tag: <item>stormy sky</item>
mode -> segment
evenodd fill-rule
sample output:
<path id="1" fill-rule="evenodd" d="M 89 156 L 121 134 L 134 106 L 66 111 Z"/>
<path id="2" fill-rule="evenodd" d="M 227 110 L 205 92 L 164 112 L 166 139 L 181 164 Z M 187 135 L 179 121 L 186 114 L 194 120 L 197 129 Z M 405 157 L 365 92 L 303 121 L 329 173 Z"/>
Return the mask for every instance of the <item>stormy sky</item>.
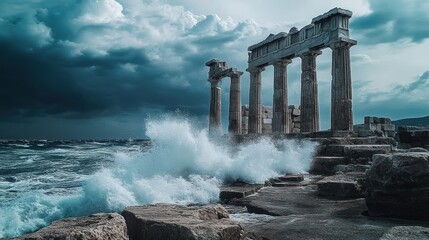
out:
<path id="1" fill-rule="evenodd" d="M 85 138 L 144 138 L 144 122 L 177 109 L 205 125 L 208 120 L 209 87 L 205 62 L 213 58 L 225 60 L 232 66 L 244 72 L 247 64 L 247 47 L 264 39 L 271 33 L 286 32 L 293 26 L 300 28 L 310 23 L 312 18 L 336 7 L 346 8 L 354 12 L 350 25 L 352 38 L 359 42 L 352 49 L 353 109 L 356 124 L 362 122 L 365 115 L 385 116 L 394 119 L 429 115 L 429 66 L 427 58 L 429 51 L 429 2 L 417 0 L 358 0 L 354 1 L 284 0 L 224 0 L 212 1 L 190 0 L 63 0 L 59 1 L 41 0 L 0 0 L 0 138 L 78 139 Z M 317 58 L 321 125 L 324 130 L 330 127 L 330 85 L 331 51 L 327 49 Z M 300 60 L 295 58 L 289 68 L 289 104 L 299 104 L 300 92 Z M 272 105 L 272 67 L 267 67 L 263 75 L 263 104 Z M 221 86 L 223 90 L 223 124 L 225 129 L 227 121 L 229 82 L 226 78 Z M 248 103 L 249 73 L 242 75 L 242 103 Z"/>

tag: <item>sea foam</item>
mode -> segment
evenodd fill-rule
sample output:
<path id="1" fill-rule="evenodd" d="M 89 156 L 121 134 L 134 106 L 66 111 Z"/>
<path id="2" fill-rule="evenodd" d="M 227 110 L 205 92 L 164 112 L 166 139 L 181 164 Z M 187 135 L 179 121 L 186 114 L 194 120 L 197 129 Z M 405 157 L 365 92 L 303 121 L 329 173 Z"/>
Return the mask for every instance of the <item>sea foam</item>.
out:
<path id="1" fill-rule="evenodd" d="M 277 176 L 285 172 L 307 172 L 315 149 L 315 143 L 307 141 L 301 141 L 285 140 L 275 144 L 268 139 L 263 138 L 257 141 L 240 146 L 233 147 L 211 140 L 206 129 L 194 129 L 192 123 L 186 118 L 168 116 L 161 119 L 147 121 L 146 128 L 146 134 L 151 140 L 152 146 L 149 150 L 142 152 L 117 152 L 113 154 L 115 160 L 112 166 L 103 168 L 86 178 L 80 191 L 67 195 L 47 195 L 40 191 L 32 191 L 18 195 L 16 200 L 0 206 L 0 237 L 11 237 L 20 235 L 47 225 L 54 220 L 66 217 L 87 215 L 96 212 L 120 211 L 127 206 L 160 202 L 184 204 L 197 203 L 205 204 L 218 201 L 219 187 L 224 181 L 240 180 L 252 183 L 262 183 L 269 178 Z"/>

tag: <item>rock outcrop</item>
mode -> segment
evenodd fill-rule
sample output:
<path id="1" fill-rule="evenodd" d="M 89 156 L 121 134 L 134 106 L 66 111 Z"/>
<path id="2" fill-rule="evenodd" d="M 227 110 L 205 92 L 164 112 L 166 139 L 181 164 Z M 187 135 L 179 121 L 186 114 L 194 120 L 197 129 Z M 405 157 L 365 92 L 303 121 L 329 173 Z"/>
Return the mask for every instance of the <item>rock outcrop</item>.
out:
<path id="1" fill-rule="evenodd" d="M 194 206 L 185 206 L 169 204 L 158 204 L 154 205 L 138 206 L 127 207 L 122 213 L 127 223 L 130 239 L 137 240 L 143 239 L 160 240 L 193 240 L 233 240 L 237 239 L 241 240 L 260 239 L 254 235 L 246 232 L 239 224 L 229 219 L 229 215 L 226 209 L 220 205 Z"/>
<path id="2" fill-rule="evenodd" d="M 127 227 L 124 219 L 120 214 L 114 213 L 100 213 L 98 214 L 93 214 L 86 217 L 72 218 L 68 218 L 56 221 L 55 221 L 50 225 L 37 231 L 37 232 L 21 236 L 16 239 L 29 240 L 63 239 L 72 240 L 128 240 Z"/>
<path id="3" fill-rule="evenodd" d="M 429 220 L 429 167 L 428 165 L 429 153 L 421 152 L 410 152 L 406 153 L 382 154 L 373 156 L 373 164 L 370 169 L 366 172 L 366 185 L 367 189 L 366 196 L 366 202 L 370 216 L 386 216 L 403 218 Z"/>

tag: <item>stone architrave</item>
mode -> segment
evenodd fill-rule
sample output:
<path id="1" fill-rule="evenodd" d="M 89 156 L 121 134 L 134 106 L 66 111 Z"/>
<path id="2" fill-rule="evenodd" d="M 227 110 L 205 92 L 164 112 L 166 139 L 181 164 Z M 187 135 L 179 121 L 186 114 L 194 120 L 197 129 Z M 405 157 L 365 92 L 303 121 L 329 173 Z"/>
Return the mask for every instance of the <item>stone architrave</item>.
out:
<path id="1" fill-rule="evenodd" d="M 209 129 L 210 134 L 215 134 L 220 133 L 221 129 L 221 89 L 218 85 L 220 81 L 219 79 L 210 79 L 211 86 L 210 103 L 209 127 Z"/>
<path id="2" fill-rule="evenodd" d="M 331 130 L 341 130 L 352 131 L 353 129 L 352 95 L 351 68 L 350 63 L 350 47 L 354 45 L 354 43 L 346 42 L 336 42 L 330 45 L 332 52 L 332 80 L 331 103 Z"/>
<path id="3" fill-rule="evenodd" d="M 316 57 L 321 54 L 321 51 L 309 51 L 300 55 L 301 59 L 302 70 L 301 79 L 301 116 L 300 132 L 315 132 L 319 131 L 319 118 L 318 95 L 317 73 L 316 70 Z"/>
<path id="4" fill-rule="evenodd" d="M 289 59 L 284 59 L 273 63 L 274 69 L 274 83 L 273 106 L 273 118 L 272 127 L 273 133 L 289 133 L 289 129 L 288 106 L 288 99 L 287 76 L 287 65 L 293 62 Z"/>
<path id="5" fill-rule="evenodd" d="M 231 80 L 230 91 L 229 114 L 229 122 L 228 129 L 229 133 L 234 134 L 240 134 L 242 133 L 241 128 L 242 117 L 241 108 L 241 97 L 240 76 L 244 73 L 242 72 L 237 71 L 230 74 Z"/>
<path id="6" fill-rule="evenodd" d="M 258 133 L 258 134 L 262 133 L 262 105 L 261 98 L 262 100 L 261 85 L 261 73 L 266 69 L 259 67 L 251 68 L 247 69 L 247 71 L 250 72 L 250 80 L 249 103 L 249 120 L 248 133 Z"/>

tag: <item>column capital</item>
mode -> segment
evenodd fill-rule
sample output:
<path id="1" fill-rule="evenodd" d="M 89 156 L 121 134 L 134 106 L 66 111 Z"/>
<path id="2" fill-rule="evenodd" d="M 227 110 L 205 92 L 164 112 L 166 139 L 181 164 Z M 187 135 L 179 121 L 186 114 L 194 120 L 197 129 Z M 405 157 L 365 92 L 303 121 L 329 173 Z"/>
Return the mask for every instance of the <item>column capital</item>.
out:
<path id="1" fill-rule="evenodd" d="M 251 73 L 260 73 L 266 69 L 263 67 L 251 67 L 245 70 Z"/>
<path id="2" fill-rule="evenodd" d="M 281 60 L 277 60 L 270 63 L 274 66 L 279 66 L 284 67 L 293 62 L 292 61 L 291 59 L 279 59 Z"/>
<path id="3" fill-rule="evenodd" d="M 303 52 L 299 54 L 299 56 L 300 58 L 305 57 L 315 57 L 322 54 L 322 51 L 318 50 L 310 50 Z"/>
<path id="4" fill-rule="evenodd" d="M 234 71 L 230 73 L 229 76 L 229 77 L 233 78 L 236 77 L 236 78 L 241 76 L 242 74 L 243 76 L 243 72 L 239 71 Z"/>
<path id="5" fill-rule="evenodd" d="M 336 41 L 338 42 L 333 42 L 329 44 L 329 46 L 331 49 L 342 48 L 349 48 L 355 45 L 356 45 L 356 41 L 352 42 L 344 41 Z"/>

